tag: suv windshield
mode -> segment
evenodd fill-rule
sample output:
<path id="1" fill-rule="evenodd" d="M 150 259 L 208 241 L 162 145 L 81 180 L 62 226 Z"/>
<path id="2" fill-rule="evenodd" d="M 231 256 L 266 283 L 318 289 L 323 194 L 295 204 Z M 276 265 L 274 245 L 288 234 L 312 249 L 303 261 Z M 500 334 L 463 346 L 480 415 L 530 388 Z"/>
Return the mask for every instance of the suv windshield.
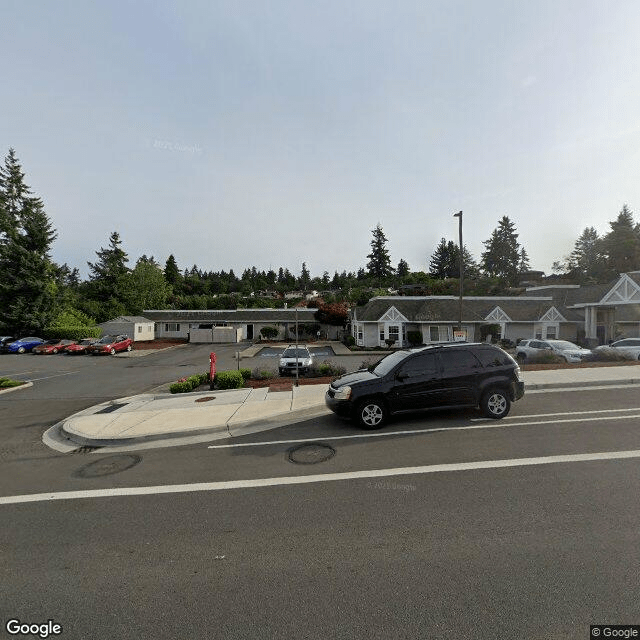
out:
<path id="1" fill-rule="evenodd" d="M 287 348 L 284 352 L 282 356 L 284 358 L 296 358 L 296 348 Z M 304 348 L 297 348 L 297 358 L 309 358 L 310 356 L 309 351 Z"/>
<path id="2" fill-rule="evenodd" d="M 407 357 L 411 353 L 408 351 L 398 351 L 388 355 L 378 362 L 372 370 L 373 373 L 380 377 L 385 375 L 398 364 Z"/>

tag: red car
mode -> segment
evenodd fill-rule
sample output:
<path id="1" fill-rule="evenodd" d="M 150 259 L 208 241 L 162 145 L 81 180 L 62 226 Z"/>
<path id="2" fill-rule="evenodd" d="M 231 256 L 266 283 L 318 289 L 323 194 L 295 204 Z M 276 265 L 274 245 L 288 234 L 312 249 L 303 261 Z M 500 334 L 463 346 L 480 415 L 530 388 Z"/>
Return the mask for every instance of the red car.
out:
<path id="1" fill-rule="evenodd" d="M 64 339 L 51 339 L 33 348 L 31 353 L 38 354 L 56 354 L 60 352 L 64 352 L 67 348 L 69 346 L 76 344 L 76 341 Z"/>
<path id="2" fill-rule="evenodd" d="M 132 339 L 125 335 L 107 335 L 90 345 L 87 349 L 87 353 L 94 354 L 109 354 L 113 355 L 119 351 L 132 351 Z"/>
<path id="3" fill-rule="evenodd" d="M 86 354 L 89 346 L 98 340 L 98 338 L 87 338 L 80 341 L 80 342 L 68 346 L 65 351 L 68 354 L 75 355 L 82 354 Z"/>

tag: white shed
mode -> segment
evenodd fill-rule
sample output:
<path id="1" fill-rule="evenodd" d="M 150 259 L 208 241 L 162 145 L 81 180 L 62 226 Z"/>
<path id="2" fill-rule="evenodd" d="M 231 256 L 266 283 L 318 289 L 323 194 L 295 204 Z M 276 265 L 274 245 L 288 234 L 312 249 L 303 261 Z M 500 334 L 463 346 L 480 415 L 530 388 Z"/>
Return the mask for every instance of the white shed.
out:
<path id="1" fill-rule="evenodd" d="M 141 316 L 120 316 L 99 325 L 104 335 L 123 334 L 127 334 L 134 342 L 139 341 L 146 341 L 155 339 L 154 321 Z"/>

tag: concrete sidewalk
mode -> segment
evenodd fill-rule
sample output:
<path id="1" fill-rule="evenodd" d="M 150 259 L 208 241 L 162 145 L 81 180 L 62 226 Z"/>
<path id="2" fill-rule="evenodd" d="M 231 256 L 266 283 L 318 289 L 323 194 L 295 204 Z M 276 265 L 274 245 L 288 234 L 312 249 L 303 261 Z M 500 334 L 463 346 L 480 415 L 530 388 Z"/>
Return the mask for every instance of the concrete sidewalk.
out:
<path id="1" fill-rule="evenodd" d="M 183 394 L 149 394 L 126 397 L 91 407 L 68 418 L 49 430 L 43 439 L 47 445 L 57 449 L 69 451 L 82 446 L 98 447 L 129 446 L 160 440 L 171 440 L 192 436 L 207 436 L 211 439 L 232 437 L 265 430 L 330 413 L 323 402 L 327 384 L 299 386 L 284 392 L 269 392 L 267 388 L 230 390 Z M 522 372 L 526 392 L 548 389 L 640 384 L 640 366 L 614 366 Z"/>

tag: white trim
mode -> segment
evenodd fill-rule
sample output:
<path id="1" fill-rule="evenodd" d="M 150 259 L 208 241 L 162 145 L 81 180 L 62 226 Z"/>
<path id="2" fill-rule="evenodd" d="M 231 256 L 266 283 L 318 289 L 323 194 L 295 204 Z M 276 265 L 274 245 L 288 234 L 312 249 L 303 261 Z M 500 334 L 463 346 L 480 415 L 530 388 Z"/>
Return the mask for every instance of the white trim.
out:
<path id="1" fill-rule="evenodd" d="M 378 320 L 379 323 L 386 323 L 397 324 L 409 322 L 407 318 L 400 312 L 399 312 L 395 306 L 391 306 Z"/>
<path id="2" fill-rule="evenodd" d="M 496 306 L 485 318 L 486 321 L 493 321 L 499 323 L 511 322 L 510 317 L 499 307 L 501 306 Z"/>
<path id="3" fill-rule="evenodd" d="M 619 280 L 614 286 L 600 301 L 601 304 L 609 304 L 613 303 L 620 304 L 635 304 L 640 303 L 640 286 L 626 274 L 622 274 Z"/>
<path id="4" fill-rule="evenodd" d="M 563 322 L 568 322 L 558 311 L 554 305 L 539 319 L 539 322 L 548 322 L 552 323 Z"/>

